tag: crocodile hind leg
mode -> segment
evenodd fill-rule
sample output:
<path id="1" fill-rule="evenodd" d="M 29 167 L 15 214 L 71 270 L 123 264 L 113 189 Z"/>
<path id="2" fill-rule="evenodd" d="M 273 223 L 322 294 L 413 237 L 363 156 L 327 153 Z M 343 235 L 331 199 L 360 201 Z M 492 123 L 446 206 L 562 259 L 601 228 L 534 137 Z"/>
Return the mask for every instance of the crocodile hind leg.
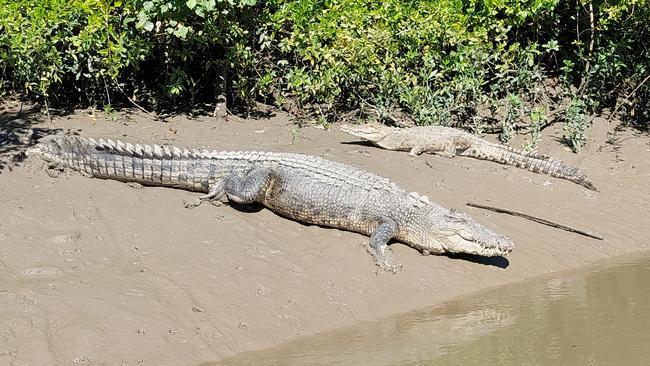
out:
<path id="1" fill-rule="evenodd" d="M 456 136 L 449 141 L 445 142 L 443 146 L 435 151 L 437 155 L 449 158 L 452 158 L 459 154 L 461 154 L 465 151 L 472 147 L 472 140 L 464 136 Z"/>
<path id="2" fill-rule="evenodd" d="M 257 202 L 262 203 L 267 189 L 273 178 L 273 174 L 271 168 L 260 168 L 252 171 L 243 178 L 232 173 L 224 178 L 224 189 L 229 201 L 242 204 L 247 204 Z"/>
<path id="3" fill-rule="evenodd" d="M 416 145 L 410 150 L 409 155 L 414 156 L 419 155 L 425 152 L 428 152 L 445 157 L 452 158 L 456 155 L 456 147 L 454 142 L 436 143 L 429 143 Z"/>
<path id="4" fill-rule="evenodd" d="M 256 202 L 262 203 L 264 196 L 273 176 L 271 168 L 259 168 L 250 172 L 243 178 L 233 173 L 229 174 L 217 184 L 211 188 L 210 192 L 206 195 L 199 197 L 199 200 L 219 201 L 223 203 L 230 201 L 241 204 L 248 204 Z"/>
<path id="5" fill-rule="evenodd" d="M 388 243 L 397 233 L 397 226 L 395 222 L 390 221 L 386 221 L 381 224 L 378 227 L 371 235 L 368 250 L 377 262 L 378 266 L 387 271 L 391 271 L 395 273 L 399 272 L 402 266 L 393 262 L 393 257 L 391 249 L 388 247 Z"/>
<path id="6" fill-rule="evenodd" d="M 456 156 L 456 145 L 452 142 L 448 142 L 450 143 L 446 143 L 442 149 L 435 151 L 435 154 L 444 157 L 448 158 L 452 158 Z"/>

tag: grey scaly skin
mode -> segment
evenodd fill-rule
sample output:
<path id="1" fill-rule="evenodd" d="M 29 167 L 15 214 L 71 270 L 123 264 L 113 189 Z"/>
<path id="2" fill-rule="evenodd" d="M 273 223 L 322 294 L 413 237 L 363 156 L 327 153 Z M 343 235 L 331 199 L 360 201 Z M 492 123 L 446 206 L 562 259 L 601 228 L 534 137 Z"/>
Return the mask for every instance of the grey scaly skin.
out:
<path id="1" fill-rule="evenodd" d="M 454 128 L 442 126 L 425 126 L 405 128 L 396 128 L 375 123 L 358 125 L 344 124 L 340 127 L 343 131 L 367 141 L 384 149 L 392 150 L 409 151 L 409 155 L 413 156 L 428 152 L 450 158 L 457 155 L 470 157 L 518 167 L 542 174 L 571 181 L 592 190 L 597 191 L 597 189 L 580 170 L 561 161 L 541 154 L 527 153 L 500 144 L 492 143 L 473 134 Z"/>
<path id="2" fill-rule="evenodd" d="M 402 267 L 394 263 L 387 243 L 393 238 L 426 253 L 466 253 L 483 256 L 506 256 L 514 248 L 511 240 L 484 227 L 462 212 L 444 208 L 415 193 L 407 193 L 387 179 L 351 166 L 309 155 L 263 152 L 225 152 L 181 149 L 167 146 L 130 144 L 71 136 L 48 137 L 28 151 L 28 155 L 37 155 L 48 161 L 99 178 L 178 188 L 208 193 L 200 199 L 245 204 L 257 202 L 279 214 L 301 222 L 353 231 L 370 236 L 369 251 L 382 269 L 396 272 Z"/>

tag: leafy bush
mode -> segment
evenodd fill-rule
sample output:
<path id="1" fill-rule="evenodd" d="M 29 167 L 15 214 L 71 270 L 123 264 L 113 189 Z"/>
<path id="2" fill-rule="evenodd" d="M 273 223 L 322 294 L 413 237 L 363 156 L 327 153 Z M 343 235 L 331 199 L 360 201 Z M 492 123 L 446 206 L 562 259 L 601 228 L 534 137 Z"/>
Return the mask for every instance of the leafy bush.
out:
<path id="1" fill-rule="evenodd" d="M 333 120 L 349 110 L 375 111 L 380 118 L 396 114 L 410 116 L 417 124 L 442 124 L 466 127 L 478 132 L 499 132 L 505 142 L 516 132 L 530 131 L 529 148 L 536 146 L 540 129 L 556 121 L 566 121 L 567 140 L 576 151 L 584 141 L 585 123 L 575 124 L 576 118 L 606 107 L 641 122 L 650 116 L 650 58 L 647 53 L 650 40 L 650 7 L 646 0 L 463 0 L 387 0 L 380 2 L 368 0 L 137 0 L 103 2 L 76 0 L 0 0 L 0 79 L 12 89 L 32 95 L 67 99 L 76 96 L 89 96 L 88 104 L 109 104 L 115 91 L 154 101 L 174 100 L 179 103 L 201 97 L 213 98 L 219 94 L 228 94 L 230 105 L 250 106 L 256 99 L 271 102 L 292 110 L 306 110 L 324 120 Z"/>
<path id="2" fill-rule="evenodd" d="M 506 18 L 502 21 L 489 21 L 498 11 L 476 6 L 468 7 L 462 1 L 450 0 L 405 2 L 396 0 L 389 0 L 381 2 L 357 0 L 336 2 L 278 1 L 284 5 L 273 16 L 259 37 L 272 46 L 274 64 L 267 64 L 267 78 L 276 77 L 274 86 L 286 98 L 296 99 L 303 103 L 324 103 L 330 108 L 340 105 L 347 107 L 366 102 L 379 107 L 404 107 L 422 124 L 440 123 L 453 124 L 452 116 L 464 120 L 473 115 L 486 98 L 501 98 L 514 91 L 530 88 L 531 83 L 541 79 L 540 71 L 535 62 L 536 46 L 528 47 L 510 41 L 508 37 L 509 21 L 522 22 L 530 15 L 525 12 L 517 12 L 514 18 Z M 549 8 L 550 1 L 534 1 L 536 9 Z M 484 12 L 489 12 L 491 18 L 483 17 Z"/>
<path id="3" fill-rule="evenodd" d="M 163 80 L 157 80 L 164 88 L 170 97 L 175 98 L 200 93 L 202 87 L 210 92 L 222 92 L 225 84 L 225 76 L 228 72 L 234 76 L 231 86 L 235 92 L 235 96 L 249 104 L 257 96 L 247 92 L 260 76 L 251 71 L 257 61 L 252 50 L 256 43 L 256 37 L 254 30 L 263 10 L 263 6 L 256 6 L 256 0 L 151 0 L 149 1 L 135 1 L 128 9 L 129 16 L 135 18 L 135 28 L 146 38 L 148 43 L 155 45 L 150 55 L 150 62 L 146 64 L 147 69 L 161 68 L 161 72 L 156 74 Z"/>
<path id="4" fill-rule="evenodd" d="M 585 111 L 585 105 L 583 101 L 579 99 L 572 99 L 566 113 L 564 128 L 564 139 L 567 144 L 576 154 L 586 142 L 586 121 L 587 117 Z"/>
<path id="5" fill-rule="evenodd" d="M 507 141 L 514 131 L 523 128 L 537 134 L 540 127 L 523 118 L 541 105 L 550 113 L 562 109 L 553 118 L 557 121 L 573 118 L 567 114 L 574 98 L 582 99 L 590 112 L 596 101 L 611 105 L 622 93 L 631 91 L 631 85 L 639 85 L 648 73 L 647 47 L 639 47 L 639 41 L 648 43 L 649 17 L 645 0 L 576 3 L 568 0 L 494 1 L 460 1 L 448 0 L 408 2 L 389 0 L 379 3 L 367 0 L 310 2 L 309 1 L 278 1 L 282 4 L 260 36 L 273 52 L 264 77 L 275 80 L 271 85 L 285 99 L 296 99 L 301 105 L 320 104 L 319 111 L 370 104 L 379 110 L 404 109 L 420 124 L 449 124 L 481 130 L 501 131 L 502 140 Z"/>
<path id="6" fill-rule="evenodd" d="M 113 3 L 77 0 L 43 0 L 39 1 L 19 0 L 0 0 L 0 59 L 3 63 L 3 78 L 9 82 L 11 87 L 27 94 L 33 94 L 62 96 L 74 92 L 92 95 L 107 88 L 107 83 L 116 78 L 125 70 L 136 66 L 147 52 L 148 46 L 139 39 L 120 15 L 122 10 L 120 1 Z"/>

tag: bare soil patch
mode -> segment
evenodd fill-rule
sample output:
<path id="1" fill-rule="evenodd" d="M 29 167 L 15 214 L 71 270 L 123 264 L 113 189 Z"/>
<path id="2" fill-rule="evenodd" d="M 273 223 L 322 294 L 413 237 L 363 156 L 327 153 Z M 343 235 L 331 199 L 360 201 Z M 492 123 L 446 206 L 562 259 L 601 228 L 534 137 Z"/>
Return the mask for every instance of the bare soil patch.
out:
<path id="1" fill-rule="evenodd" d="M 17 136 L 0 148 L 0 300 L 0 364 L 30 365 L 63 364 L 189 365 L 213 362 L 240 352 L 270 347 L 294 338 L 439 303 L 459 295 L 580 266 L 620 254 L 650 249 L 650 191 L 646 188 L 650 172 L 650 139 L 625 130 L 618 134 L 627 141 L 619 145 L 608 145 L 606 120 L 596 120 L 586 152 L 575 156 L 551 137 L 561 135 L 561 127 L 546 129 L 540 152 L 555 156 L 582 168 L 601 191 L 595 193 L 573 183 L 483 161 L 425 155 L 417 157 L 355 143 L 353 138 L 336 129 L 298 128 L 284 115 L 258 120 L 173 117 L 166 124 L 134 111 L 112 117 L 81 111 L 49 122 L 39 114 L 25 116 L 28 126 L 42 134 L 53 132 L 213 149 L 286 151 L 313 154 L 358 166 L 387 177 L 407 189 L 424 194 L 447 207 L 462 208 L 484 224 L 513 238 L 517 246 L 509 258 L 479 261 L 443 256 L 423 256 L 403 244 L 392 245 L 396 258 L 405 268 L 397 275 L 378 271 L 363 245 L 369 238 L 357 234 L 296 223 L 266 210 L 244 212 L 228 207 L 202 206 L 193 210 L 184 209 L 182 200 L 197 197 L 195 193 L 166 188 L 137 189 L 120 182 L 85 178 L 75 173 L 50 178 L 39 160 L 13 158 L 24 146 Z M 512 209 L 599 232 L 606 240 L 601 241 L 544 226 L 520 218 L 464 207 L 470 201 Z M 4 111 L 1 123 L 5 126 L 12 113 Z"/>

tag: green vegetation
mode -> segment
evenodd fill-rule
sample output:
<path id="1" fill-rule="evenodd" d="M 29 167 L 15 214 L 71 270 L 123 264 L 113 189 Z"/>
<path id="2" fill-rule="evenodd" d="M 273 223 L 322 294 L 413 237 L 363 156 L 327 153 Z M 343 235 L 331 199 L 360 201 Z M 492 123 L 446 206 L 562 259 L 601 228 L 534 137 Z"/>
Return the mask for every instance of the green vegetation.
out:
<path id="1" fill-rule="evenodd" d="M 64 97 L 68 94 L 95 93 L 106 88 L 106 84 L 113 82 L 135 71 L 152 47 L 142 41 L 135 29 L 131 29 L 119 14 L 122 10 L 119 4 L 109 5 L 103 2 L 76 0 L 72 1 L 56 0 L 31 1 L 27 0 L 14 1 L 0 0 L 0 62 L 2 82 L 5 86 L 29 95 Z"/>
<path id="2" fill-rule="evenodd" d="M 516 133 L 530 133 L 527 149 L 537 146 L 540 128 L 557 121 L 564 122 L 565 142 L 577 152 L 584 143 L 590 115 L 606 108 L 632 123 L 646 126 L 650 113 L 650 5 L 647 0 L 389 0 L 266 0 L 129 0 L 99 1 L 77 0 L 0 0 L 0 84 L 6 92 L 16 92 L 51 103 L 73 103 L 97 106 L 107 110 L 130 99 L 154 107 L 170 102 L 194 104 L 196 100 L 215 100 L 217 95 L 228 95 L 229 107 L 244 110 L 258 100 L 305 113 L 326 125 L 352 110 L 386 119 L 393 115 L 407 116 L 419 124 L 439 124 L 461 126 L 480 132 L 498 132 L 505 143 Z"/>

